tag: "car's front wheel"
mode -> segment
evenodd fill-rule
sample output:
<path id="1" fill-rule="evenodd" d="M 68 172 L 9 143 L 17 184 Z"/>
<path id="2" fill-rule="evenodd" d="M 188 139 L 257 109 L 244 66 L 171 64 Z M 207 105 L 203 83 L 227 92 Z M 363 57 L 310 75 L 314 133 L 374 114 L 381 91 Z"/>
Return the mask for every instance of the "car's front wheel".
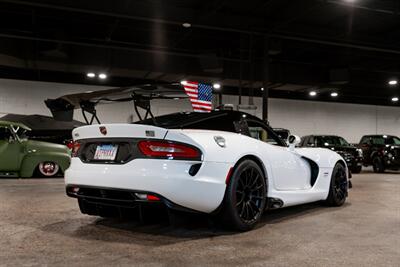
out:
<path id="1" fill-rule="evenodd" d="M 362 171 L 362 166 L 357 166 L 351 169 L 352 174 L 353 173 L 358 174 Z"/>
<path id="2" fill-rule="evenodd" d="M 60 169 L 59 165 L 58 164 L 54 162 L 46 161 L 47 162 L 43 162 L 39 163 L 38 168 L 39 174 L 44 177 L 53 177 L 57 175 Z"/>
<path id="3" fill-rule="evenodd" d="M 382 159 L 380 157 L 376 156 L 373 160 L 373 169 L 375 173 L 383 173 L 385 171 Z"/>
<path id="4" fill-rule="evenodd" d="M 330 206 L 339 206 L 343 205 L 347 197 L 348 191 L 348 181 L 346 171 L 346 169 L 343 164 L 339 163 L 337 163 L 334 168 L 332 173 L 328 197 L 326 200 L 326 204 Z"/>
<path id="5" fill-rule="evenodd" d="M 227 186 L 221 215 L 224 222 L 228 226 L 237 230 L 244 231 L 252 229 L 260 220 L 266 205 L 266 196 L 267 188 L 266 179 L 260 167 L 253 160 L 244 160 L 237 165 L 234 170 Z"/>

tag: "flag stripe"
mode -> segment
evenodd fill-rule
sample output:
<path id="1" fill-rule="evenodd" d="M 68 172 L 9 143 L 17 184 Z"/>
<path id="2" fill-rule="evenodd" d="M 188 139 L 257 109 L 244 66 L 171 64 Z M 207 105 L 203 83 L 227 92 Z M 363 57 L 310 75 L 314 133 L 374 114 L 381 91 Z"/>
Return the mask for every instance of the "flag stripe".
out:
<path id="1" fill-rule="evenodd" d="M 212 109 L 212 86 L 210 85 L 203 84 L 196 82 L 187 82 L 183 85 L 186 93 L 189 97 L 192 105 L 193 110 L 197 112 L 210 112 Z"/>

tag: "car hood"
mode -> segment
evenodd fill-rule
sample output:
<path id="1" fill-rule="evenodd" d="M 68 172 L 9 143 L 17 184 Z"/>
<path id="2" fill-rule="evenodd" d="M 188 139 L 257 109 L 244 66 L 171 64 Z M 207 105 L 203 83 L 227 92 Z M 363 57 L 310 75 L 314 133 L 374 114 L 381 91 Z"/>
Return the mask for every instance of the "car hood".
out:
<path id="1" fill-rule="evenodd" d="M 352 153 L 356 152 L 357 148 L 353 146 L 328 146 L 323 148 L 331 149 L 332 151 L 339 152 L 345 152 Z"/>
<path id="2" fill-rule="evenodd" d="M 46 142 L 32 140 L 28 140 L 26 143 L 26 149 L 31 151 L 35 150 L 37 152 L 53 152 L 66 153 L 70 153 L 68 148 L 67 147 L 63 145 Z"/>

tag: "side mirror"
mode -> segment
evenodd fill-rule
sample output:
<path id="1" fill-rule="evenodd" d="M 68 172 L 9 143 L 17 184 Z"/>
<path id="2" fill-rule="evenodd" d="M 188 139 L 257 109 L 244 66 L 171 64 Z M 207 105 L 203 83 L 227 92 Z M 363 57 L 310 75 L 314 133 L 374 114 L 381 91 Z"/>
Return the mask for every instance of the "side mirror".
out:
<path id="1" fill-rule="evenodd" d="M 289 143 L 289 150 L 294 151 L 295 147 L 299 144 L 300 144 L 301 140 L 299 136 L 294 135 L 290 135 L 288 139 Z"/>

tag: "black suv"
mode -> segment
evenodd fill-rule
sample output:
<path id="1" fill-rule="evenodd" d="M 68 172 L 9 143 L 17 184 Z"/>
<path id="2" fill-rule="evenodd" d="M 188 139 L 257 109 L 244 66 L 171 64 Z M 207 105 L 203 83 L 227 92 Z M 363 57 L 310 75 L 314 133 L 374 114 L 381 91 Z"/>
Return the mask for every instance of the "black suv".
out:
<path id="1" fill-rule="evenodd" d="M 362 137 L 359 146 L 363 150 L 364 156 L 364 165 L 367 166 L 372 165 L 375 172 L 381 173 L 388 169 L 392 170 L 396 170 L 400 169 L 400 138 L 396 136 L 386 135 L 367 135 Z"/>
<path id="2" fill-rule="evenodd" d="M 349 169 L 353 173 L 360 173 L 362 168 L 363 160 L 363 154 L 362 150 L 350 144 L 343 138 L 339 136 L 329 135 L 311 135 L 307 136 L 303 136 L 301 140 L 300 147 L 318 147 L 327 148 L 333 150 L 342 156 L 346 163 Z"/>

